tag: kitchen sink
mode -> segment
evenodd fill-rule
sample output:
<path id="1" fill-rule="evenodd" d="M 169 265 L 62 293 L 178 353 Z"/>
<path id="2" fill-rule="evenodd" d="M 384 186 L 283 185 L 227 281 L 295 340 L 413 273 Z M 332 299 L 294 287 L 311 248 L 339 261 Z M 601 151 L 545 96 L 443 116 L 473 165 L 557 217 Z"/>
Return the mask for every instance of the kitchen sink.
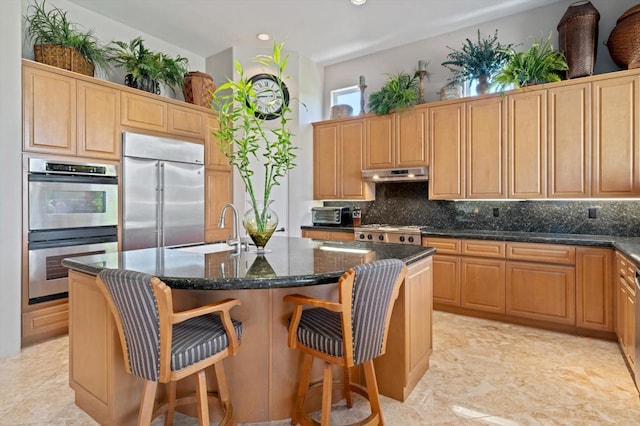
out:
<path id="1" fill-rule="evenodd" d="M 180 247 L 174 247 L 173 249 L 186 252 L 195 253 L 205 254 L 229 251 L 233 250 L 235 248 L 223 242 L 224 243 L 217 243 L 207 244 L 195 245 Z"/>

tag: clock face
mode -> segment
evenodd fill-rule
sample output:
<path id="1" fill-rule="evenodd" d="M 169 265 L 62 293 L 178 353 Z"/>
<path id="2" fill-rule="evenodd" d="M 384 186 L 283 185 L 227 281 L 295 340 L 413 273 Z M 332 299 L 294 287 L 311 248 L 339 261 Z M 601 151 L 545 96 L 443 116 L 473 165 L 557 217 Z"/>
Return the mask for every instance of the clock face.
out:
<path id="1" fill-rule="evenodd" d="M 270 120 L 277 118 L 282 114 L 284 107 L 289 105 L 289 93 L 285 83 L 278 80 L 278 78 L 270 74 L 259 74 L 250 78 L 255 96 L 253 100 L 256 108 L 255 115 L 260 118 Z"/>

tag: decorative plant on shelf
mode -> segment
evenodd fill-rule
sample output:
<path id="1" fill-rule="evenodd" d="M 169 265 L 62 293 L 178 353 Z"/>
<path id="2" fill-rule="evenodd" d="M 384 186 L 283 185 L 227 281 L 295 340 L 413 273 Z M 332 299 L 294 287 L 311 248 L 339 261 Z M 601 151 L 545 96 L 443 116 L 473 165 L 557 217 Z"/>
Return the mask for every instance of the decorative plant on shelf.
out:
<path id="1" fill-rule="evenodd" d="M 396 74 L 390 75 L 387 81 L 379 91 L 370 93 L 368 105 L 370 111 L 380 115 L 388 114 L 392 110 L 406 108 L 417 104 L 419 97 L 418 86 L 419 80 L 417 74 L 411 75 L 404 72 L 400 72 Z"/>
<path id="2" fill-rule="evenodd" d="M 175 86 L 181 87 L 184 82 L 184 76 L 188 71 L 188 59 L 179 55 L 173 58 L 163 53 L 150 50 L 144 46 L 144 40 L 140 37 L 136 37 L 129 42 L 113 41 L 109 49 L 110 60 L 122 67 L 127 74 L 125 81 L 125 85 L 153 93 L 160 94 L 160 83 L 164 84 L 170 88 L 175 96 Z"/>
<path id="3" fill-rule="evenodd" d="M 106 47 L 102 46 L 94 35 L 92 30 L 86 30 L 69 20 L 66 12 L 56 7 L 46 10 L 44 0 L 40 3 L 35 2 L 27 7 L 25 39 L 34 43 L 34 52 L 36 61 L 93 76 L 94 66 L 105 70 L 109 69 L 109 58 Z M 65 49 L 75 49 L 86 62 L 82 63 L 73 63 L 72 54 L 67 53 Z"/>
<path id="4" fill-rule="evenodd" d="M 245 76 L 243 66 L 236 60 L 235 67 L 238 77 L 235 81 L 230 79 L 216 89 L 211 107 L 219 113 L 219 127 L 212 132 L 218 140 L 222 151 L 232 166 L 236 168 L 244 184 L 249 197 L 249 210 L 244 214 L 243 223 L 247 232 L 255 244 L 259 253 L 264 253 L 264 248 L 277 226 L 277 216 L 269 207 L 272 190 L 288 172 L 296 166 L 294 162 L 296 148 L 291 141 L 293 134 L 288 127 L 291 111 L 288 101 L 288 89 L 283 81 L 289 78 L 284 76 L 289 56 L 283 53 L 283 44 L 274 44 L 272 55 L 258 55 L 254 61 L 268 68 L 276 84 L 267 91 L 261 88 L 260 97 L 271 99 L 265 106 L 271 111 L 279 110 L 276 114 L 265 115 L 258 105 L 258 101 L 251 78 Z M 262 194 L 257 192 L 254 181 L 256 177 L 251 163 L 251 159 L 258 160 L 264 169 Z M 275 117 L 275 125 L 267 124 L 267 119 Z"/>
<path id="5" fill-rule="evenodd" d="M 494 35 L 487 38 L 481 38 L 479 29 L 477 42 L 472 41 L 468 38 L 460 51 L 447 46 L 451 51 L 447 57 L 449 59 L 441 64 L 453 73 L 453 77 L 449 81 L 449 85 L 462 85 L 466 82 L 474 80 L 478 80 L 478 85 L 476 88 L 478 94 L 486 93 L 492 82 L 494 77 L 501 69 L 508 58 L 507 49 L 513 48 L 511 44 L 501 44 L 498 40 L 498 30 L 496 29 Z"/>
<path id="6" fill-rule="evenodd" d="M 538 41 L 534 37 L 531 47 L 527 50 L 523 52 L 516 52 L 512 47 L 504 51 L 508 54 L 508 59 L 501 72 L 496 76 L 495 81 L 503 88 L 510 85 L 514 85 L 517 88 L 529 85 L 550 82 L 561 81 L 561 72 L 567 70 L 568 66 L 565 57 L 562 52 L 555 50 L 551 42 L 551 33 L 547 39 Z"/>

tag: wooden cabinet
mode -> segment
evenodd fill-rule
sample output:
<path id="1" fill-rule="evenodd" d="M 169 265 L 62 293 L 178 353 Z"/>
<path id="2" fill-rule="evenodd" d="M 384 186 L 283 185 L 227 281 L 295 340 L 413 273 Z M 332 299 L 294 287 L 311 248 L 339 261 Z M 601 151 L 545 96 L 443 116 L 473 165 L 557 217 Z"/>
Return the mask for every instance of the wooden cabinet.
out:
<path id="1" fill-rule="evenodd" d="M 222 152 L 217 140 L 211 133 L 218 125 L 217 117 L 210 114 L 207 118 L 207 126 L 208 130 L 205 141 L 205 241 L 210 242 L 226 240 L 227 236 L 231 233 L 232 221 L 232 215 L 227 215 L 224 227 L 220 228 L 218 225 L 220 216 L 224 205 L 233 201 L 232 184 L 232 169 L 228 162 L 227 158 Z"/>
<path id="2" fill-rule="evenodd" d="M 571 266 L 557 265 L 545 265 L 537 263 L 508 262 L 506 276 L 506 315 L 571 325 L 575 325 L 575 268 Z"/>
<path id="3" fill-rule="evenodd" d="M 366 133 L 365 137 L 366 145 L 365 151 L 366 155 L 365 169 L 385 169 L 389 168 L 423 166 L 427 166 L 426 122 L 424 109 L 412 109 L 381 116 L 371 116 L 366 118 Z"/>
<path id="4" fill-rule="evenodd" d="M 426 258 L 409 265 L 404 284 L 401 288 L 392 313 L 391 326 L 388 336 L 386 354 L 374 360 L 377 379 L 380 393 L 400 401 L 405 401 L 429 367 L 429 358 L 433 350 L 432 331 L 432 289 L 433 281 L 432 258 Z"/>
<path id="5" fill-rule="evenodd" d="M 76 155 L 76 82 L 73 78 L 24 65 L 22 69 L 23 99 L 23 149 L 26 151 L 67 155 Z"/>
<path id="6" fill-rule="evenodd" d="M 639 127 L 640 77 L 633 75 L 622 77 L 617 77 L 593 82 L 593 180 L 592 197 L 637 197 L 640 193 L 640 140 Z"/>
<path id="7" fill-rule="evenodd" d="M 204 140 L 207 132 L 207 114 L 200 111 L 196 111 L 191 108 L 182 107 L 169 104 L 167 112 L 168 116 L 167 125 L 167 129 L 168 133 L 180 136 L 184 136 Z"/>
<path id="8" fill-rule="evenodd" d="M 461 248 L 460 240 L 454 239 L 429 237 L 421 239 L 423 246 L 436 248 L 436 254 L 432 255 L 433 261 L 433 300 L 434 306 L 444 305 L 455 306 L 459 307 L 461 303 L 460 258 L 459 256 Z"/>
<path id="9" fill-rule="evenodd" d="M 466 103 L 466 191 L 465 198 L 473 199 L 492 198 L 506 198 L 506 149 L 505 100 L 501 97 L 494 97 Z"/>
<path id="10" fill-rule="evenodd" d="M 90 157 L 120 160 L 121 154 L 120 111 L 120 92 L 112 88 L 83 81 L 77 81 L 77 155 L 81 157 Z"/>
<path id="11" fill-rule="evenodd" d="M 463 199 L 465 194 L 465 103 L 452 103 L 428 108 L 428 125 L 430 149 L 429 164 L 429 182 L 428 187 L 429 199 Z"/>
<path id="12" fill-rule="evenodd" d="M 564 86 L 548 89 L 548 125 L 547 172 L 548 190 L 547 194 L 549 198 L 585 198 L 591 196 L 591 83 L 585 83 Z"/>
<path id="13" fill-rule="evenodd" d="M 502 314 L 505 314 L 505 261 L 503 260 L 463 257 L 461 261 L 461 306 L 465 308 Z"/>
<path id="14" fill-rule="evenodd" d="M 301 233 L 302 238 L 309 238 L 321 240 L 346 241 L 355 241 L 354 233 L 350 231 L 349 232 L 337 231 L 316 230 L 312 230 L 304 229 Z"/>
<path id="15" fill-rule="evenodd" d="M 613 289 L 612 276 L 613 254 L 612 249 L 584 247 L 577 247 L 576 252 L 576 326 L 587 329 L 601 330 L 610 332 L 614 330 L 613 325 Z"/>
<path id="16" fill-rule="evenodd" d="M 547 105 L 546 92 L 542 89 L 511 94 L 507 96 L 508 110 L 507 128 L 508 136 L 508 198 L 520 198 L 524 199 L 537 198 L 544 198 L 546 194 L 546 166 L 547 132 L 546 128 L 547 118 Z"/>
<path id="17" fill-rule="evenodd" d="M 395 121 L 393 113 L 385 115 L 378 115 L 365 118 L 366 131 L 365 142 L 365 169 L 382 169 L 395 167 Z"/>
<path id="18" fill-rule="evenodd" d="M 68 330 L 69 306 L 66 300 L 62 303 L 49 306 L 22 313 L 22 338 L 21 342 L 23 347 L 57 336 L 66 335 Z"/>
<path id="19" fill-rule="evenodd" d="M 121 98 L 121 124 L 125 126 L 166 133 L 167 131 L 167 105 L 166 103 L 148 96 L 129 93 L 122 93 Z"/>
<path id="20" fill-rule="evenodd" d="M 507 259 L 523 261 L 527 261 L 541 263 L 550 263 L 571 265 L 575 265 L 575 252 L 576 250 L 574 246 L 554 244 L 515 242 L 508 242 L 506 248 L 506 255 Z"/>
<path id="21" fill-rule="evenodd" d="M 363 182 L 361 174 L 364 162 L 364 119 L 351 120 L 314 125 L 314 199 L 336 199 L 369 200 L 374 199 L 374 189 L 373 184 Z"/>
<path id="22" fill-rule="evenodd" d="M 615 312 L 615 329 L 619 342 L 622 351 L 628 364 L 633 368 L 638 360 L 635 359 L 636 320 L 635 315 L 636 292 L 635 277 L 635 264 L 620 253 L 616 253 L 616 289 Z"/>

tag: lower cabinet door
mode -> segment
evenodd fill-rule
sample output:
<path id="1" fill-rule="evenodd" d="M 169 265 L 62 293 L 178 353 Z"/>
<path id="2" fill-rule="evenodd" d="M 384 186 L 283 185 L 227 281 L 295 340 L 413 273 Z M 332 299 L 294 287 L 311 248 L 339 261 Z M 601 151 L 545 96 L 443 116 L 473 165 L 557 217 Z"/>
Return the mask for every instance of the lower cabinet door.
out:
<path id="1" fill-rule="evenodd" d="M 433 258 L 433 299 L 434 305 L 443 305 L 460 306 L 461 302 L 460 269 L 460 256 L 434 255 Z"/>
<path id="2" fill-rule="evenodd" d="M 567 266 L 534 264 L 515 262 L 508 262 L 506 276 L 506 315 L 528 318 L 563 324 L 575 325 L 576 318 L 575 313 L 575 268 Z"/>
<path id="3" fill-rule="evenodd" d="M 462 258 L 461 265 L 462 307 L 471 309 L 503 314 L 505 313 L 505 260 L 500 260 L 473 258 Z"/>

